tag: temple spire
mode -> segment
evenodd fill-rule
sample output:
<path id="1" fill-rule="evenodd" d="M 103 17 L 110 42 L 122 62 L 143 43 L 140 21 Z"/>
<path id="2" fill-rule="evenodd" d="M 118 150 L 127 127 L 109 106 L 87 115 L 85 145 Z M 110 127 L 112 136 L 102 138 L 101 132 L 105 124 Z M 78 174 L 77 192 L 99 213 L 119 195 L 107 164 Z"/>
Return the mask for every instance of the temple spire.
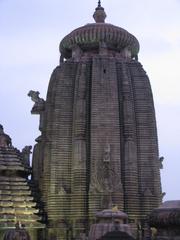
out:
<path id="1" fill-rule="evenodd" d="M 98 3 L 98 8 L 102 7 L 101 6 L 101 0 L 99 0 Z"/>

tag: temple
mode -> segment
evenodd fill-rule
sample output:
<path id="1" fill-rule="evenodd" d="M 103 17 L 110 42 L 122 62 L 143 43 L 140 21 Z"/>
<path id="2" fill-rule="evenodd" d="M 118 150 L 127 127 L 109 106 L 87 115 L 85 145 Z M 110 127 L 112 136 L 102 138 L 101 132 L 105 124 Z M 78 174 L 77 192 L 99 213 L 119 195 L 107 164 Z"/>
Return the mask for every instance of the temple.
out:
<path id="1" fill-rule="evenodd" d="M 106 14 L 100 0 L 93 16 L 96 23 L 91 23 L 74 30 L 63 39 L 60 44 L 60 65 L 55 68 L 50 79 L 46 100 L 41 99 L 38 92 L 30 91 L 29 95 L 34 102 L 32 113 L 40 115 L 40 127 L 41 134 L 37 139 L 33 154 L 33 180 L 37 183 L 42 195 L 42 201 L 44 205 L 44 210 L 47 215 L 47 239 L 76 239 L 83 234 L 87 237 L 91 224 L 95 223 L 95 216 L 97 212 L 106 209 L 110 209 L 115 206 L 127 214 L 135 237 L 146 228 L 147 215 L 161 203 L 162 197 L 160 178 L 160 165 L 155 114 L 152 93 L 148 77 L 141 64 L 138 60 L 139 42 L 132 34 L 121 28 L 105 22 Z"/>
<path id="2" fill-rule="evenodd" d="M 42 99 L 39 92 L 31 90 L 28 95 L 34 103 L 31 113 L 39 115 L 40 119 L 39 127 L 40 135 L 36 139 L 36 144 L 33 149 L 32 168 L 30 166 L 30 160 L 31 146 L 26 146 L 21 152 L 12 146 L 11 139 L 0 127 L 0 233 L 4 240 L 13 239 L 13 234 L 25 234 L 23 239 L 40 240 L 65 240 L 140 239 L 151 239 L 151 228 L 157 227 L 157 240 L 168 239 L 162 237 L 167 234 L 171 235 L 173 230 L 166 231 L 166 227 L 172 223 L 170 215 L 180 211 L 179 202 L 171 202 L 161 206 L 163 194 L 161 188 L 160 173 L 163 157 L 159 158 L 156 122 L 152 92 L 149 79 L 138 58 L 139 48 L 139 43 L 135 36 L 124 29 L 105 22 L 107 16 L 100 0 L 93 16 L 95 22 L 87 24 L 74 30 L 62 39 L 60 43 L 60 64 L 54 70 L 50 79 L 46 100 Z M 172 239 L 179 239 L 180 233 L 177 233 L 179 227 L 178 218 L 174 215 L 172 228 L 177 230 Z M 166 223 L 162 217 L 162 211 L 167 216 Z M 26 229 L 14 227 L 24 224 Z M 4 234 L 4 229 L 11 229 Z"/>
<path id="3" fill-rule="evenodd" d="M 38 216 L 39 210 L 36 203 L 32 193 L 31 185 L 27 177 L 31 174 L 31 169 L 29 159 L 30 152 L 31 146 L 26 146 L 21 152 L 12 146 L 11 138 L 6 134 L 4 132 L 3 127 L 4 126 L 0 125 L 0 238 L 2 239 L 5 230 L 9 229 L 13 229 L 17 224 L 21 226 L 21 224 L 29 230 L 30 234 L 33 239 L 36 239 L 38 235 L 38 230 L 45 228 L 40 221 L 42 217 Z"/>

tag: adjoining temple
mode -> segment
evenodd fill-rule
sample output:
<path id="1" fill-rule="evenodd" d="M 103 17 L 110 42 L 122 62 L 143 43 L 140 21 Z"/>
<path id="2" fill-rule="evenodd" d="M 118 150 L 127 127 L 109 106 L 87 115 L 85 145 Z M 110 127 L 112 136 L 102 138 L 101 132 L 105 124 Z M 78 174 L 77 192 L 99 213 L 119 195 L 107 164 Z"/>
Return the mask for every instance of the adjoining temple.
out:
<path id="1" fill-rule="evenodd" d="M 167 201 L 163 203 L 160 207 L 153 210 L 150 215 L 149 219 L 150 225 L 152 229 L 152 236 L 154 240 L 164 240 L 168 239 L 175 240 L 180 240 L 180 202 L 179 200 L 175 200 L 173 201 Z"/>
<path id="2" fill-rule="evenodd" d="M 31 169 L 29 159 L 30 152 L 31 146 L 26 146 L 21 152 L 12 146 L 11 139 L 8 135 L 4 133 L 3 127 L 4 126 L 0 125 L 0 238 L 3 239 L 3 234 L 9 229 L 11 233 L 12 230 L 17 224 L 26 228 L 31 236 L 31 240 L 37 240 L 37 230 L 45 227 L 40 221 L 41 219 L 39 215 L 38 216 L 39 211 L 33 198 L 29 184 L 28 176 L 31 174 Z"/>
<path id="3" fill-rule="evenodd" d="M 96 223 L 91 225 L 89 234 L 88 239 L 89 240 L 108 240 L 112 239 L 117 240 L 121 239 L 126 240 L 124 239 L 130 240 L 134 240 L 132 234 L 130 225 L 128 223 L 128 216 L 124 212 L 120 211 L 115 207 L 111 209 L 106 209 L 100 212 L 97 212 L 96 215 L 97 222 Z"/>
<path id="4" fill-rule="evenodd" d="M 41 193 L 45 211 L 47 215 L 47 232 L 46 239 L 79 239 L 81 235 L 88 236 L 91 224 L 95 223 L 95 216 L 97 212 L 117 206 L 118 209 L 128 214 L 129 220 L 134 238 L 143 237 L 147 229 L 147 215 L 161 204 L 162 196 L 160 178 L 160 165 L 155 114 L 153 99 L 149 78 L 138 60 L 139 42 L 134 36 L 124 29 L 105 22 L 106 14 L 100 0 L 94 14 L 95 23 L 91 23 L 74 30 L 63 39 L 60 44 L 60 65 L 55 68 L 50 79 L 46 100 L 40 99 L 38 91 L 30 91 L 29 95 L 34 102 L 32 113 L 41 115 L 39 128 L 42 134 L 38 138 L 33 154 L 33 179 L 37 183 Z"/>

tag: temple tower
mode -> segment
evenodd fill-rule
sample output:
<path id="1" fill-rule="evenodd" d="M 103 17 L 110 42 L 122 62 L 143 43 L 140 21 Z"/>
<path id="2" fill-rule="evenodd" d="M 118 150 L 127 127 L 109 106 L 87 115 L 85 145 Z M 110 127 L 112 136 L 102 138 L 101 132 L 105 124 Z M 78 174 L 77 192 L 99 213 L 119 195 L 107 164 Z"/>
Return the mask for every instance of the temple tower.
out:
<path id="1" fill-rule="evenodd" d="M 13 229 L 18 225 L 20 230 L 24 230 L 25 226 L 31 236 L 31 240 L 37 240 L 40 233 L 45 226 L 41 222 L 41 218 L 39 212 L 38 205 L 32 193 L 31 186 L 29 182 L 28 177 L 31 173 L 31 169 L 29 159 L 30 151 L 32 147 L 27 145 L 21 152 L 12 146 L 11 138 L 6 134 L 4 132 L 3 127 L 4 126 L 0 125 L 0 239 L 3 239 L 3 235 L 6 239 L 12 239 L 5 236 L 13 235 L 11 234 L 16 232 Z M 8 232 L 5 231 L 9 230 Z M 7 233 L 4 235 L 5 232 Z"/>
<path id="2" fill-rule="evenodd" d="M 35 104 L 31 113 L 40 114 L 40 125 L 41 135 L 35 148 L 33 165 L 40 168 L 34 167 L 33 174 L 39 184 L 47 215 L 48 231 L 48 239 L 55 237 L 59 239 L 69 239 L 87 233 L 90 224 L 94 222 L 95 212 L 114 206 L 127 213 L 131 223 L 134 227 L 141 226 L 147 215 L 151 210 L 159 205 L 161 201 L 161 189 L 159 167 L 158 146 L 155 114 L 152 93 L 148 77 L 138 59 L 139 45 L 138 41 L 132 34 L 121 28 L 105 22 L 106 14 L 100 0 L 94 14 L 95 23 L 88 24 L 77 29 L 66 36 L 60 43 L 60 65 L 56 67 L 52 74 L 48 89 L 46 102 L 39 98 L 37 91 L 34 99 L 30 93 Z"/>

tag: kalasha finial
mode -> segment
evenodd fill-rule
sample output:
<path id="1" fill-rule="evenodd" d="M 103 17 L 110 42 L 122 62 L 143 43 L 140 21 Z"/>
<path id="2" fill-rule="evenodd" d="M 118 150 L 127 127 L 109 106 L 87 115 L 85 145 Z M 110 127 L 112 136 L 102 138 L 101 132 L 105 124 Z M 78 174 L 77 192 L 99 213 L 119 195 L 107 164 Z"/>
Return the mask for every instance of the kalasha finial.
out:
<path id="1" fill-rule="evenodd" d="M 95 12 L 93 16 L 95 20 L 96 23 L 104 23 L 105 22 L 106 14 L 103 7 L 101 5 L 101 0 L 98 1 L 98 6 L 95 10 Z"/>

